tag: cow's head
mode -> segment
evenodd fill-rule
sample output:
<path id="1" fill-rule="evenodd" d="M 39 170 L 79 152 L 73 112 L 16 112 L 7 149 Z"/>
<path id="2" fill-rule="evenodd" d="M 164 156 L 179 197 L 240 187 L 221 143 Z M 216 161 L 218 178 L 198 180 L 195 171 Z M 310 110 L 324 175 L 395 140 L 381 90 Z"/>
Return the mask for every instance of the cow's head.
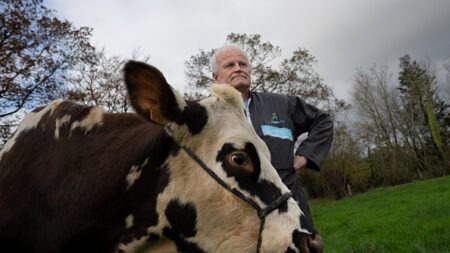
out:
<path id="1" fill-rule="evenodd" d="M 137 113 L 149 120 L 164 125 L 167 132 L 179 146 L 162 166 L 169 174 L 168 186 L 158 195 L 157 202 L 158 224 L 146 230 L 160 237 L 170 239 L 160 243 L 165 251 L 204 252 L 256 252 L 261 220 L 256 209 L 263 209 L 278 201 L 274 211 L 267 215 L 262 233 L 260 251 L 268 253 L 289 252 L 321 252 L 321 247 L 312 247 L 309 242 L 312 230 L 302 227 L 300 219 L 302 212 L 293 198 L 279 199 L 290 193 L 272 166 L 268 149 L 245 118 L 242 98 L 239 92 L 227 85 L 213 85 L 211 92 L 211 96 L 196 102 L 187 102 L 168 85 L 163 75 L 154 67 L 138 62 L 129 62 L 125 68 L 125 78 L 132 104 Z M 136 242 L 120 246 L 125 251 L 134 247 Z"/>

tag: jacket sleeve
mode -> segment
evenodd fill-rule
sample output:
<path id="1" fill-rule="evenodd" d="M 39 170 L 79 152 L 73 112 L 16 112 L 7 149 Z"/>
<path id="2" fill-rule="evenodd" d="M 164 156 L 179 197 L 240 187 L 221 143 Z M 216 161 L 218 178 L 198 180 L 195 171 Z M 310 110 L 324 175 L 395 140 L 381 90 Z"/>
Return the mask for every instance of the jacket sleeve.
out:
<path id="1" fill-rule="evenodd" d="M 302 99 L 298 97 L 290 97 L 292 103 L 292 116 L 297 133 L 301 133 L 308 132 L 308 137 L 300 144 L 295 153 L 297 155 L 305 156 L 308 160 L 306 167 L 314 170 L 319 171 L 330 149 L 333 138 L 333 122 L 331 116 L 312 105 L 307 103 Z"/>

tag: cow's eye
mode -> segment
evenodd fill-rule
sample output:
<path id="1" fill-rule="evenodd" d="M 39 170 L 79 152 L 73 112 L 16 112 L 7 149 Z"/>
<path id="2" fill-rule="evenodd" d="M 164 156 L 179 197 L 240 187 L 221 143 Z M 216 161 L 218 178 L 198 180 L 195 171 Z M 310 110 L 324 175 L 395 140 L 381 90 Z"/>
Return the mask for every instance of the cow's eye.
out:
<path id="1" fill-rule="evenodd" d="M 248 154 L 242 151 L 236 151 L 232 153 L 231 153 L 229 157 L 229 161 L 231 165 L 242 167 L 246 166 L 249 160 Z"/>

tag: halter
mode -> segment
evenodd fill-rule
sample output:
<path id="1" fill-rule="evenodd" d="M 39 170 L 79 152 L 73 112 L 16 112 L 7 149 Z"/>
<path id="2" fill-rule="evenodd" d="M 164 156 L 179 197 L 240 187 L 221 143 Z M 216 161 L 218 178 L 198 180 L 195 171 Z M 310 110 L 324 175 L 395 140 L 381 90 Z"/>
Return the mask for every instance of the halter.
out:
<path id="1" fill-rule="evenodd" d="M 264 228 L 266 216 L 279 207 L 284 203 L 290 198 L 292 197 L 292 193 L 288 192 L 282 195 L 269 205 L 264 208 L 262 208 L 252 199 L 246 196 L 235 188 L 233 188 L 230 186 L 220 178 L 197 156 L 193 152 L 193 151 L 186 147 L 178 145 L 197 163 L 197 164 L 215 180 L 223 187 L 235 195 L 239 198 L 251 205 L 257 212 L 260 222 L 259 232 L 256 252 L 260 253 L 260 250 L 262 242 L 262 233 Z"/>

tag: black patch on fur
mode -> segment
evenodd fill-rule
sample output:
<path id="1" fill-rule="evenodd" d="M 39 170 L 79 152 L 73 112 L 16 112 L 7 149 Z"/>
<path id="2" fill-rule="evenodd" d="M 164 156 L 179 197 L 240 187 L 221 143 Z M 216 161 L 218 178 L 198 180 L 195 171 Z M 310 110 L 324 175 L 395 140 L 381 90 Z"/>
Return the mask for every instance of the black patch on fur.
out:
<path id="1" fill-rule="evenodd" d="M 304 237 L 300 231 L 296 230 L 294 230 L 292 234 L 292 237 L 294 245 L 295 245 L 299 248 L 303 245 L 301 245 L 302 243 L 302 238 L 304 241 L 303 237 Z"/>
<path id="2" fill-rule="evenodd" d="M 264 203 L 268 205 L 270 204 L 281 196 L 281 190 L 271 182 L 264 180 L 259 183 L 258 186 L 257 190 L 259 191 L 259 195 L 261 199 Z M 288 211 L 288 204 L 286 200 L 285 202 L 278 207 L 278 211 L 281 213 L 284 213 Z"/>
<path id="3" fill-rule="evenodd" d="M 175 145 L 172 150 L 170 154 L 170 155 L 174 157 L 178 155 L 178 153 L 180 150 L 181 149 L 179 145 Z"/>
<path id="4" fill-rule="evenodd" d="M 196 230 L 196 225 L 197 217 L 196 210 L 194 205 L 190 203 L 181 203 L 179 199 L 174 199 L 169 202 L 165 211 L 165 214 L 168 220 L 173 231 L 178 234 L 186 238 L 195 236 L 197 231 Z"/>
<path id="5" fill-rule="evenodd" d="M 175 242 L 177 249 L 178 252 L 191 253 L 206 253 L 205 251 L 201 249 L 198 245 L 192 242 L 189 242 L 177 233 L 171 229 L 167 227 L 166 226 L 163 230 L 163 235 L 171 240 Z"/>
<path id="6" fill-rule="evenodd" d="M 194 205 L 190 203 L 181 203 L 179 199 L 175 199 L 170 201 L 165 212 L 166 217 L 169 222 L 171 227 L 167 227 L 163 229 L 163 235 L 171 240 L 175 242 L 178 252 L 195 253 L 205 253 L 199 246 L 194 243 L 186 241 L 186 238 L 192 237 L 196 235 L 196 221 L 197 217 L 196 210 Z"/>
<path id="7" fill-rule="evenodd" d="M 198 134 L 203 129 L 206 124 L 208 120 L 208 117 L 207 110 L 197 102 L 189 102 L 188 106 L 183 110 L 181 118 L 176 122 L 179 124 L 186 124 L 191 134 Z"/>
<path id="8" fill-rule="evenodd" d="M 300 227 L 313 233 L 316 231 L 312 223 L 312 217 L 305 216 L 307 215 L 305 214 L 301 214 L 299 218 L 300 220 Z M 305 212 L 304 209 L 300 209 L 304 212 Z"/>
<path id="9" fill-rule="evenodd" d="M 249 156 L 252 160 L 254 165 L 254 171 L 252 174 L 252 178 L 253 176 L 254 180 L 258 180 L 261 170 L 261 168 L 259 156 L 256 150 L 256 149 L 252 143 L 246 143 L 245 148 L 245 150 Z"/>
<path id="10" fill-rule="evenodd" d="M 285 202 L 281 205 L 280 205 L 278 209 L 280 214 L 285 213 L 289 212 L 288 211 L 288 203 L 287 201 Z"/>
<path id="11" fill-rule="evenodd" d="M 160 237 L 159 235 L 152 233 L 150 233 L 149 238 L 148 237 L 147 242 L 151 242 L 159 239 Z"/>
<path id="12" fill-rule="evenodd" d="M 304 250 L 308 248 L 308 242 L 307 242 L 310 235 L 299 231 L 298 230 L 294 230 L 292 234 L 292 239 L 295 246 L 302 252 L 304 252 L 301 250 Z"/>
<path id="13" fill-rule="evenodd" d="M 143 168 L 140 177 L 132 186 L 129 190 L 129 196 L 128 196 L 130 212 L 133 216 L 134 225 L 128 229 L 126 231 L 121 241 L 126 244 L 134 239 L 132 238 L 138 238 L 147 235 L 147 228 L 158 224 L 159 217 L 156 211 L 156 204 L 158 195 L 164 191 L 169 182 L 169 170 L 166 163 L 159 168 L 151 170 L 150 168 L 146 168 L 148 165 Z"/>
<path id="14" fill-rule="evenodd" d="M 257 196 L 267 205 L 271 204 L 274 201 L 281 196 L 281 190 L 271 182 L 264 180 L 260 180 L 258 183 L 258 179 L 261 171 L 260 160 L 255 147 L 250 143 L 246 143 L 244 150 L 249 156 L 252 160 L 254 165 L 254 171 L 250 173 L 250 172 L 242 170 L 237 170 L 230 165 L 226 159 L 227 155 L 234 151 L 239 150 L 230 143 L 225 143 L 222 148 L 218 153 L 215 161 L 221 162 L 223 167 L 225 171 L 229 177 L 234 177 L 238 183 L 240 188 L 246 191 L 252 195 Z M 287 201 L 279 207 L 280 212 L 287 212 Z"/>

